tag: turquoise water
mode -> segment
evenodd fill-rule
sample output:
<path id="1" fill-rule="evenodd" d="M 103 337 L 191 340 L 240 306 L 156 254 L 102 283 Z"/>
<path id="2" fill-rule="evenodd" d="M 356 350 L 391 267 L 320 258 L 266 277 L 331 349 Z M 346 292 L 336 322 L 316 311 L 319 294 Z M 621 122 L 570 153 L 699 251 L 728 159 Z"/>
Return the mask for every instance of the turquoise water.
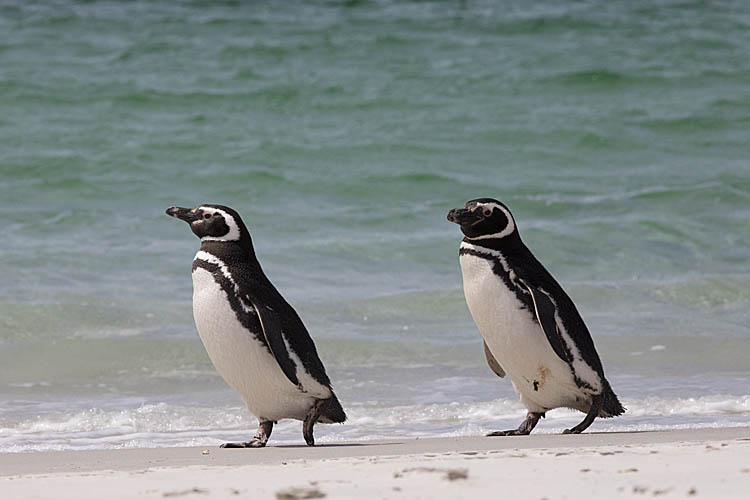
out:
<path id="1" fill-rule="evenodd" d="M 474 434 L 517 425 L 524 411 L 506 380 L 497 379 L 485 365 L 479 336 L 464 305 L 457 259 L 459 230 L 444 219 L 447 211 L 474 197 L 495 196 L 511 206 L 526 242 L 575 299 L 593 334 L 611 382 L 630 412 L 620 419 L 596 422 L 595 431 L 750 424 L 750 264 L 750 6 L 745 2 L 361 2 L 121 2 L 3 3 L 0 9 L 0 207 L 4 216 L 0 271 L 0 450 L 208 444 L 244 437 L 254 421 L 211 367 L 192 324 L 190 263 L 199 243 L 185 227 L 162 213 L 172 204 L 226 203 L 244 214 L 267 274 L 302 314 L 352 421 L 344 426 L 319 426 L 319 441 L 404 436 Z M 557 432 L 580 417 L 560 409 L 543 422 L 540 432 Z M 273 431 L 277 441 L 302 441 L 297 422 Z"/>

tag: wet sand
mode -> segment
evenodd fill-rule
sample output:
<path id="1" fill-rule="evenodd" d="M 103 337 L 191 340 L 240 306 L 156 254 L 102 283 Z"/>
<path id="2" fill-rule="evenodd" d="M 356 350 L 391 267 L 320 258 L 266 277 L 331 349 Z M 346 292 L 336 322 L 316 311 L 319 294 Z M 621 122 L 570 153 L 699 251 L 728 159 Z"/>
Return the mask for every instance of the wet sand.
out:
<path id="1" fill-rule="evenodd" d="M 0 490 L 3 498 L 284 498 L 586 498 L 745 498 L 750 488 L 750 428 L 744 427 L 620 433 L 592 433 L 575 436 L 538 434 L 524 437 L 480 437 L 438 438 L 328 444 L 315 447 L 281 445 L 258 449 L 228 449 L 197 447 L 20 453 L 0 454 Z"/>

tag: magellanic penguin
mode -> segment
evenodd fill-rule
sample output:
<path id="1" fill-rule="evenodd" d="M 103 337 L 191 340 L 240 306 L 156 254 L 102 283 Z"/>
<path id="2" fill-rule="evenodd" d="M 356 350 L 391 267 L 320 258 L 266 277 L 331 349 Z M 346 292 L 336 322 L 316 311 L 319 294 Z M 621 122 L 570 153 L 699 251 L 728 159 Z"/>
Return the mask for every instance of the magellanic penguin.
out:
<path id="1" fill-rule="evenodd" d="M 202 240 L 192 265 L 194 319 L 199 335 L 213 364 L 228 384 L 242 396 L 248 408 L 259 420 L 259 429 L 251 441 L 225 444 L 221 447 L 262 447 L 266 445 L 276 421 L 286 418 L 303 420 L 303 437 L 309 446 L 314 446 L 313 427 L 316 422 L 337 423 L 346 421 L 346 415 L 332 389 L 331 384 L 311 338 L 295 310 L 281 295 L 265 275 L 256 257 L 249 231 L 236 211 L 223 205 L 200 205 L 195 208 L 170 207 L 165 213 L 188 223 L 193 233 Z"/>
<path id="2" fill-rule="evenodd" d="M 573 302 L 558 283 L 523 243 L 511 212 L 503 203 L 489 197 L 468 201 L 465 207 L 451 210 L 447 217 L 449 221 L 459 224 L 464 235 L 459 252 L 465 297 L 471 314 L 483 337 L 485 354 L 491 369 L 500 377 L 508 375 L 515 390 L 528 410 L 527 417 L 517 429 L 494 432 L 489 436 L 528 435 L 547 411 L 560 407 L 572 408 L 587 413 L 583 421 L 564 433 L 581 433 L 598 417 L 612 417 L 620 415 L 625 411 L 605 377 L 602 365 L 589 332 Z"/>

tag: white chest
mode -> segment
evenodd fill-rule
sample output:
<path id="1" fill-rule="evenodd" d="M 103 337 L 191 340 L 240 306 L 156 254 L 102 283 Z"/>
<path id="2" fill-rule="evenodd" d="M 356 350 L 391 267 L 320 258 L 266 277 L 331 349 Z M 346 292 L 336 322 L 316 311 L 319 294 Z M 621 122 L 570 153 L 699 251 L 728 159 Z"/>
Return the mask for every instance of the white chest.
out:
<path id="1" fill-rule="evenodd" d="M 477 325 L 481 331 L 493 331 L 507 332 L 522 329 L 527 329 L 532 321 L 527 312 L 522 310 L 523 304 L 518 300 L 513 292 L 507 288 L 499 276 L 495 275 L 492 269 L 492 263 L 486 259 L 470 255 L 463 255 L 460 259 L 464 291 L 468 306 Z"/>
<path id="2" fill-rule="evenodd" d="M 311 397 L 303 393 L 288 380 L 268 349 L 260 342 L 240 322 L 230 304 L 226 294 L 215 280 L 211 273 L 199 267 L 193 273 L 193 313 L 199 335 L 214 366 L 230 386 L 242 396 L 251 412 L 257 416 L 273 420 L 284 418 L 304 418 L 313 401 Z"/>
<path id="3" fill-rule="evenodd" d="M 460 258 L 465 297 L 471 314 L 492 354 L 509 376 L 522 400 L 531 411 L 541 411 L 560 406 L 574 406 L 578 391 L 570 367 L 555 354 L 539 324 L 516 296 L 493 271 L 491 261 L 469 254 L 464 254 Z"/>

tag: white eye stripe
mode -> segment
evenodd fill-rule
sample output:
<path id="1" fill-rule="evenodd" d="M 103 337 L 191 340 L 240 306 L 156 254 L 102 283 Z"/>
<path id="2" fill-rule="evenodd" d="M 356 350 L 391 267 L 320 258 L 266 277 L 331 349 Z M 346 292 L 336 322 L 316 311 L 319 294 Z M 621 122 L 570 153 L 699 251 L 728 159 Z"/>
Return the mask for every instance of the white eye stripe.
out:
<path id="1" fill-rule="evenodd" d="M 515 223 L 513 218 L 509 211 L 504 207 L 496 203 L 489 202 L 487 203 L 477 203 L 476 206 L 480 207 L 484 210 L 488 209 L 492 210 L 497 209 L 501 210 L 505 215 L 508 222 L 505 228 L 501 232 L 472 237 L 467 237 L 468 239 L 473 240 L 491 239 L 502 238 L 511 234 L 515 231 Z"/>
<path id="2" fill-rule="evenodd" d="M 229 231 L 225 235 L 217 237 L 211 236 L 205 236 L 200 239 L 203 241 L 238 241 L 240 238 L 240 229 L 233 216 L 223 210 L 211 207 L 198 207 L 206 213 L 210 213 L 215 216 L 217 214 L 222 216 L 226 224 L 229 228 Z"/>
<path id="3" fill-rule="evenodd" d="M 495 209 L 499 209 L 506 213 L 507 214 L 508 212 L 500 205 L 496 203 L 489 202 L 487 203 L 477 203 L 476 205 L 477 207 L 481 207 L 485 209 L 489 209 L 491 211 Z"/>

